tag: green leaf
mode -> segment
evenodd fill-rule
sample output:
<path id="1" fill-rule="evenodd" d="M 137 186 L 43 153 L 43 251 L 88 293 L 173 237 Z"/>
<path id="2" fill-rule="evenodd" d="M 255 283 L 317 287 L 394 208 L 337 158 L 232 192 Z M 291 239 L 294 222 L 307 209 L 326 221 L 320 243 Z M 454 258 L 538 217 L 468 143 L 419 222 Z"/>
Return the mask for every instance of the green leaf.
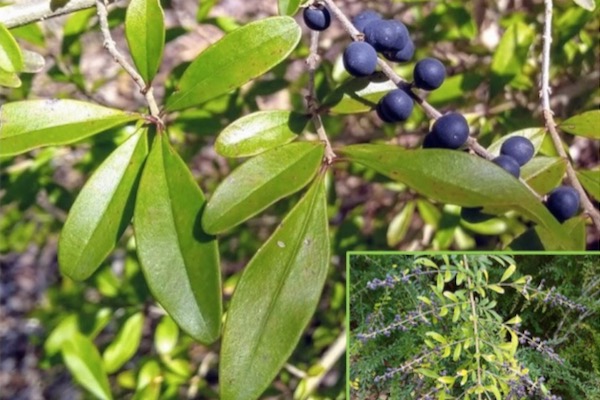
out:
<path id="1" fill-rule="evenodd" d="M 515 136 L 521 136 L 526 138 L 530 140 L 534 147 L 536 153 L 538 152 L 543 142 L 546 135 L 546 131 L 545 128 L 526 128 L 503 136 L 499 139 L 490 145 L 487 150 L 493 155 L 496 156 L 500 155 L 500 149 L 503 143 L 508 139 Z"/>
<path id="2" fill-rule="evenodd" d="M 299 42 L 301 35 L 301 30 L 297 23 L 289 16 L 268 18 L 251 23 L 228 34 L 199 55 L 185 71 L 178 86 L 178 90 L 167 101 L 167 111 L 180 110 L 191 106 L 198 105 L 235 89 L 266 72 L 286 58 Z"/>
<path id="3" fill-rule="evenodd" d="M 387 242 L 388 246 L 393 247 L 400 243 L 404 238 L 410 226 L 414 212 L 416 204 L 412 201 L 405 204 L 405 205 L 400 213 L 397 214 L 391 221 L 387 231 Z"/>
<path id="4" fill-rule="evenodd" d="M 371 76 L 363 78 L 354 78 L 345 82 L 328 95 L 323 101 L 322 107 L 326 109 L 333 114 L 351 114 L 369 112 L 386 93 L 398 87 L 383 74 L 375 74 Z"/>
<path id="5" fill-rule="evenodd" d="M 4 25 L 0 24 L 0 69 L 9 73 L 13 73 L 22 71 L 23 65 L 23 59 L 21 51 L 16 41 L 8 29 Z"/>
<path id="6" fill-rule="evenodd" d="M 286 111 L 261 111 L 244 116 L 227 126 L 218 136 L 215 143 L 215 151 L 225 157 L 249 157 L 288 143 L 294 140 L 304 129 L 309 119 L 307 115 Z"/>
<path id="7" fill-rule="evenodd" d="M 430 337 L 442 344 L 447 344 L 447 339 L 443 336 L 436 332 L 430 331 L 431 332 L 426 332 L 426 334 L 425 335 Z"/>
<path id="8" fill-rule="evenodd" d="M 466 72 L 468 73 L 454 75 L 446 78 L 440 87 L 428 95 L 427 100 L 431 105 L 438 106 L 463 99 L 466 93 L 474 92 L 483 80 L 483 76 L 476 73 Z"/>
<path id="9" fill-rule="evenodd" d="M 586 137 L 594 139 L 600 139 L 600 132 L 598 128 L 600 125 L 600 110 L 592 110 L 570 118 L 562 122 L 559 126 L 562 130 L 572 134 Z"/>
<path id="10" fill-rule="evenodd" d="M 491 97 L 494 97 L 504 89 L 505 85 L 514 80 L 521 72 L 527 61 L 527 56 L 535 35 L 534 29 L 530 26 L 516 19 L 508 28 L 502 37 L 494 55 L 492 60 L 491 69 L 492 74 L 491 81 Z"/>
<path id="11" fill-rule="evenodd" d="M 511 264 L 505 271 L 502 276 L 500 282 L 503 282 L 510 278 L 516 270 L 516 266 L 513 264 Z"/>
<path id="12" fill-rule="evenodd" d="M 301 0 L 278 0 L 278 10 L 280 15 L 287 15 L 291 16 L 295 14 L 297 11 L 301 2 Z"/>
<path id="13" fill-rule="evenodd" d="M 580 170 L 576 171 L 578 179 L 586 191 L 596 200 L 600 200 L 600 169 L 596 168 L 592 170 Z"/>
<path id="14" fill-rule="evenodd" d="M 72 143 L 121 124 L 141 118 L 141 115 L 108 108 L 89 103 L 72 100 L 29 100 L 27 101 L 10 102 L 0 106 L 0 156 L 19 154 L 37 147 Z"/>
<path id="15" fill-rule="evenodd" d="M 125 29 L 126 37 L 131 53 L 134 62 L 141 76 L 143 77 L 146 84 L 150 84 L 159 68 L 162 58 L 165 40 L 164 14 L 159 0 L 132 0 L 127 8 L 125 23 Z"/>
<path id="16" fill-rule="evenodd" d="M 432 370 L 422 368 L 419 368 L 415 369 L 415 372 L 419 373 L 427 377 L 434 378 L 432 379 L 437 379 L 439 376 L 439 374 Z"/>
<path id="17" fill-rule="evenodd" d="M 218 338 L 220 331 L 222 309 L 219 258 L 216 239 L 202 231 L 200 223 L 200 214 L 205 204 L 205 198 L 186 165 L 176 152 L 170 147 L 166 134 L 157 134 L 143 172 L 137 195 L 134 213 L 134 224 L 137 250 L 143 272 L 150 290 L 156 299 L 182 329 L 195 339 L 203 343 L 212 343 Z"/>
<path id="18" fill-rule="evenodd" d="M 330 253 L 325 185 L 322 179 L 318 179 L 282 222 L 280 226 L 258 251 L 245 269 L 233 295 L 225 326 L 221 351 L 220 378 L 222 400 L 242 400 L 258 398 L 277 374 L 294 349 L 317 306 L 327 274 Z"/>
<path id="19" fill-rule="evenodd" d="M 487 286 L 487 288 L 496 292 L 500 294 L 502 294 L 506 291 L 500 286 L 495 284 L 491 284 Z"/>
<path id="20" fill-rule="evenodd" d="M 208 203 L 202 218 L 202 225 L 207 232 L 214 234 L 223 232 L 239 224 L 255 215 L 280 199 L 298 191 L 308 184 L 316 174 L 321 164 L 324 152 L 324 146 L 317 142 L 297 142 L 271 150 L 247 161 L 230 174 L 218 187 Z"/>
<path id="21" fill-rule="evenodd" d="M 113 373 L 120 369 L 137 351 L 140 343 L 144 321 L 144 316 L 140 311 L 127 319 L 113 340 L 104 351 L 103 355 L 104 367 L 108 373 Z"/>
<path id="22" fill-rule="evenodd" d="M 173 320 L 168 316 L 164 316 L 161 320 L 157 326 L 155 332 L 154 340 L 154 344 L 159 354 L 163 355 L 171 353 L 174 349 L 177 343 L 179 335 L 179 329 Z"/>
<path id="23" fill-rule="evenodd" d="M 147 132 L 145 128 L 133 135 L 113 152 L 98 168 L 82 189 L 71 209 L 60 236 L 58 250 L 58 256 L 61 272 L 75 280 L 83 280 L 92 275 L 114 248 L 132 218 L 134 201 L 141 170 L 147 154 Z"/>
<path id="24" fill-rule="evenodd" d="M 554 248 L 572 248 L 571 240 L 542 203 L 523 185 L 511 175 L 507 173 L 493 163 L 478 157 L 461 152 L 435 149 L 415 150 L 408 150 L 392 145 L 383 145 L 365 144 L 345 147 L 339 152 L 354 161 L 369 167 L 392 179 L 406 184 L 426 196 L 441 202 L 469 207 L 484 206 L 513 208 L 539 224 L 539 226 L 548 231 L 551 241 L 547 244 Z"/>
<path id="25" fill-rule="evenodd" d="M 596 5 L 594 1 L 595 0 L 574 0 L 575 3 L 579 6 L 589 11 L 593 11 L 594 10 Z"/>
<path id="26" fill-rule="evenodd" d="M 546 194 L 559 185 L 565 173 L 567 162 L 565 159 L 558 157 L 536 157 L 523 166 L 521 170 L 521 176 L 528 184 L 531 188 L 535 190 L 538 194 L 542 195 Z"/>
<path id="27" fill-rule="evenodd" d="M 95 396 L 101 399 L 112 399 L 107 375 L 101 358 L 96 347 L 89 338 L 78 333 L 74 333 L 69 340 L 64 342 L 62 350 L 63 359 L 65 363 L 77 382 L 78 382 Z"/>
<path id="28" fill-rule="evenodd" d="M 12 88 L 16 88 L 20 87 L 22 83 L 19 77 L 16 73 L 4 71 L 3 69 L 0 69 L 0 86 L 2 86 Z"/>

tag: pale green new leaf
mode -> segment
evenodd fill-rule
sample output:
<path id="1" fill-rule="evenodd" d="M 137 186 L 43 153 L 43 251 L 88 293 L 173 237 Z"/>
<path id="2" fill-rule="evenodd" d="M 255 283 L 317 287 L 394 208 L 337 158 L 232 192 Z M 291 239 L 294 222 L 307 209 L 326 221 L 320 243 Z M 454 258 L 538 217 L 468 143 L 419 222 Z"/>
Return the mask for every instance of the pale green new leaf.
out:
<path id="1" fill-rule="evenodd" d="M 163 355 L 171 353 L 174 349 L 177 343 L 179 335 L 179 328 L 172 319 L 168 316 L 164 316 L 156 327 L 154 339 L 154 344 L 159 354 Z"/>
<path id="2" fill-rule="evenodd" d="M 21 72 L 23 68 L 23 59 L 21 50 L 16 41 L 8 29 L 4 25 L 0 24 L 0 70 L 3 70 L 9 73 Z"/>
<path id="3" fill-rule="evenodd" d="M 105 350 L 103 354 L 103 359 L 105 368 L 108 373 L 114 373 L 119 369 L 137 352 L 140 342 L 144 320 L 144 316 L 140 311 L 127 319 L 115 337 Z"/>
<path id="4" fill-rule="evenodd" d="M 516 270 L 516 266 L 513 264 L 511 264 L 505 271 L 502 276 L 500 282 L 503 282 L 510 278 Z"/>
<path id="5" fill-rule="evenodd" d="M 280 226 L 258 251 L 246 267 L 233 295 L 225 326 L 221 351 L 220 372 L 221 400 L 245 400 L 258 398 L 275 377 L 293 351 L 317 306 L 327 274 L 330 253 L 326 199 L 323 179 L 318 179 L 282 222 Z"/>

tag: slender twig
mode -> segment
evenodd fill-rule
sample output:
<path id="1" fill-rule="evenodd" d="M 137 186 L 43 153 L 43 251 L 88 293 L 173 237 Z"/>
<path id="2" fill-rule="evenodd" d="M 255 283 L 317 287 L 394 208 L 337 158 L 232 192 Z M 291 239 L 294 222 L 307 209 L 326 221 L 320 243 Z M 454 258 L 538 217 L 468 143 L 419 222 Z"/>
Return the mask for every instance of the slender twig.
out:
<path id="1" fill-rule="evenodd" d="M 583 209 L 591 218 L 596 228 L 600 231 L 600 213 L 589 199 L 578 179 L 575 171 L 564 148 L 553 117 L 553 112 L 550 105 L 550 97 L 551 89 L 549 84 L 550 76 L 550 54 L 552 39 L 552 24 L 553 4 L 552 0 L 544 0 L 545 8 L 544 21 L 542 59 L 542 63 L 540 96 L 544 121 L 553 143 L 560 157 L 567 161 L 566 166 L 567 181 L 579 194 Z"/>
<path id="2" fill-rule="evenodd" d="M 378 58 L 378 64 L 384 74 L 395 84 L 406 91 L 416 103 L 420 105 L 428 117 L 434 120 L 440 118 L 443 114 L 416 93 L 411 90 L 412 84 L 399 76 L 394 70 L 385 60 Z M 365 37 L 356 29 L 352 23 L 339 7 L 337 6 L 333 0 L 323 0 L 342 25 L 344 29 L 351 37 L 354 41 L 362 41 Z M 467 144 L 471 151 L 476 154 L 487 160 L 491 160 L 495 157 L 478 143 L 474 137 L 469 137 Z M 523 178 L 519 178 L 520 182 L 541 202 L 542 198 Z"/>
<path id="3" fill-rule="evenodd" d="M 59 2 L 44 0 L 30 0 L 17 2 L 2 7 L 0 14 L 0 23 L 8 28 L 13 28 L 39 21 L 70 13 L 95 6 L 95 0 L 72 0 Z M 60 5 L 55 3 L 61 3 Z"/>
<path id="4" fill-rule="evenodd" d="M 475 348 L 476 352 L 475 355 L 477 363 L 477 371 L 478 387 L 483 387 L 482 382 L 481 369 L 482 371 L 481 360 L 481 356 L 479 342 L 480 338 L 478 332 L 478 317 L 473 291 L 472 282 L 470 277 L 467 272 L 467 280 L 469 292 L 469 299 L 471 306 L 474 337 Z M 463 259 L 465 270 L 469 271 L 468 261 L 466 255 L 463 255 Z M 481 394 L 480 392 L 477 398 L 481 400 Z"/>
<path id="5" fill-rule="evenodd" d="M 144 95 L 149 107 L 150 113 L 156 123 L 158 123 L 161 128 L 165 126 L 160 118 L 160 112 L 153 94 L 153 90 L 151 86 L 147 85 L 142 77 L 137 71 L 116 48 L 116 44 L 111 35 L 108 22 L 108 0 L 96 0 L 97 13 L 102 34 L 104 38 L 104 46 L 114 59 L 133 79 L 139 88 L 141 93 Z"/>
<path id="6" fill-rule="evenodd" d="M 324 157 L 327 164 L 331 164 L 336 157 L 326 133 L 319 112 L 318 113 L 319 108 L 316 96 L 315 85 L 315 73 L 320 62 L 320 57 L 318 53 L 319 39 L 319 31 L 311 31 L 310 52 L 306 62 L 308 67 L 309 77 L 307 101 L 307 107 L 311 115 L 314 126 L 319 139 L 325 143 L 325 152 Z"/>

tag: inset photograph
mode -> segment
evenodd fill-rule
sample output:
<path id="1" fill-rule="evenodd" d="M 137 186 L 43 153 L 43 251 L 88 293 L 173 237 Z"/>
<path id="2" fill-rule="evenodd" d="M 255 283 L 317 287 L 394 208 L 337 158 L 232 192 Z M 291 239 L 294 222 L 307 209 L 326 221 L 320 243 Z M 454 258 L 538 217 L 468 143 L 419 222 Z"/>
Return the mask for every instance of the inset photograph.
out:
<path id="1" fill-rule="evenodd" d="M 349 280 L 349 360 L 350 398 L 358 400 L 409 399 L 433 400 L 442 399 L 545 400 L 600 399 L 600 254 L 565 255 L 529 254 L 518 255 L 496 254 L 451 254 L 349 253 L 348 258 Z"/>

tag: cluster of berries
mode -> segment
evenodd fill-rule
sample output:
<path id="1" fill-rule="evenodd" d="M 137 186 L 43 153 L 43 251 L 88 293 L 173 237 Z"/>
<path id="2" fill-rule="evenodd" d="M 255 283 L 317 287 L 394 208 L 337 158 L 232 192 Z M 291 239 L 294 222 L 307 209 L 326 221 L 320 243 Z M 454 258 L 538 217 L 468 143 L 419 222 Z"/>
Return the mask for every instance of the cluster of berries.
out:
<path id="1" fill-rule="evenodd" d="M 367 10 L 354 17 L 352 22 L 355 27 L 364 37 L 364 41 L 353 41 L 343 52 L 343 64 L 348 73 L 356 77 L 367 77 L 375 72 L 378 61 L 378 52 L 391 62 L 406 62 L 412 59 L 415 49 L 414 44 L 405 25 L 401 21 L 384 19 L 379 13 Z M 435 121 L 423 142 L 423 148 L 459 149 L 464 145 L 469 137 L 469 126 L 464 116 L 456 112 L 450 112 L 440 117 Z M 408 85 L 404 88 L 399 88 L 391 91 L 381 98 L 376 107 L 376 112 L 380 119 L 387 123 L 403 122 L 409 118 L 414 108 L 413 94 Z M 520 167 L 527 163 L 534 155 L 534 145 L 525 137 L 516 136 L 510 138 L 503 143 L 499 156 L 491 161 L 518 178 L 520 175 Z M 430 92 L 440 87 L 446 76 L 445 66 L 438 60 L 433 58 L 425 58 L 416 63 L 413 72 L 413 86 Z M 546 204 L 550 212 L 561 222 L 573 217 L 579 208 L 579 196 L 576 190 L 567 186 L 561 186 L 549 194 Z M 322 31 L 328 28 L 331 22 L 330 12 L 323 4 L 314 3 L 304 9 L 303 17 L 306 25 L 313 30 Z"/>

